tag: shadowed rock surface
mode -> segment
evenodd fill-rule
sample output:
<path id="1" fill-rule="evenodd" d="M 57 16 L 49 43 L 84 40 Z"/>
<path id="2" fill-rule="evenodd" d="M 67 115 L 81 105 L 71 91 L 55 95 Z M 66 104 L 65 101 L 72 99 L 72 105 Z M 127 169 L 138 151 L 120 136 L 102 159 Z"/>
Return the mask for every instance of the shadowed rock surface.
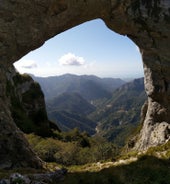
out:
<path id="1" fill-rule="evenodd" d="M 146 149 L 149 147 L 166 142 L 170 136 L 170 60 L 170 36 L 170 0 L 152 0 L 148 1 L 142 0 L 111 0 L 107 1 L 103 0 L 61 0 L 55 1 L 35 0 L 25 1 L 1 0 L 0 5 L 0 92 L 0 169 L 5 165 L 10 167 L 14 166 L 27 166 L 36 167 L 40 166 L 39 160 L 29 147 L 23 136 L 22 132 L 17 128 L 12 118 L 10 110 L 10 101 L 7 97 L 7 91 L 6 87 L 9 68 L 12 64 L 30 51 L 40 47 L 45 41 L 62 32 L 83 22 L 97 18 L 102 18 L 108 27 L 119 34 L 126 35 L 136 43 L 139 47 L 142 55 L 144 68 L 145 80 L 145 87 L 148 98 L 148 108 L 143 122 L 143 126 L 135 146 L 136 149 Z M 14 160 L 13 154 L 16 156 Z"/>

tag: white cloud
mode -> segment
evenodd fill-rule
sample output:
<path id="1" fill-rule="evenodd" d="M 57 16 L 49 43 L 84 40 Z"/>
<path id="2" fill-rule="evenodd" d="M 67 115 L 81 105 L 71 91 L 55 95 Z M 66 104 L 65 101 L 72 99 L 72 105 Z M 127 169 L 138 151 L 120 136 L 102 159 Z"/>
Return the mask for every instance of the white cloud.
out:
<path id="1" fill-rule="evenodd" d="M 19 62 L 14 63 L 14 66 L 18 69 L 30 69 L 37 68 L 37 65 L 35 61 L 33 60 L 27 60 L 23 59 L 22 61 L 22 59 L 18 61 Z"/>
<path id="2" fill-rule="evenodd" d="M 77 56 L 72 53 L 68 53 L 64 55 L 63 55 L 59 60 L 60 65 L 68 65 L 77 66 L 84 65 L 85 61 L 83 57 L 81 57 Z"/>

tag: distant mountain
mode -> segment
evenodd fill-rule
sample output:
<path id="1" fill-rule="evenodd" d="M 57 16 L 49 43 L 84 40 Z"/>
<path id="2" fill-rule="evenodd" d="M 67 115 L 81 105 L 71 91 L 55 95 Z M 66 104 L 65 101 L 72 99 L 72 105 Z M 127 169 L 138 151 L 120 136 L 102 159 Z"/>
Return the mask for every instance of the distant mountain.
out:
<path id="1" fill-rule="evenodd" d="M 57 97 L 56 97 L 51 100 L 47 100 L 47 109 L 49 113 L 52 111 L 62 111 L 64 110 L 68 112 L 77 113 L 82 115 L 86 115 L 94 111 L 96 108 L 92 105 L 86 100 L 77 93 L 62 93 L 62 94 Z"/>
<path id="2" fill-rule="evenodd" d="M 86 117 L 86 115 L 93 112 L 96 108 L 92 105 L 86 100 L 77 93 L 63 93 L 56 97 L 51 100 L 46 100 L 47 106 L 48 118 L 57 123 L 61 130 L 65 131 L 78 127 L 80 131 L 85 131 L 89 133 L 90 134 L 94 134 L 95 132 L 96 123 Z"/>
<path id="3" fill-rule="evenodd" d="M 139 124 L 141 108 L 144 103 L 146 99 L 146 95 L 144 89 L 144 83 L 143 78 L 137 79 L 131 82 L 125 84 L 125 82 L 120 79 L 116 79 L 106 78 L 102 79 L 93 75 L 89 76 L 85 75 L 80 76 L 68 74 L 64 74 L 66 75 L 45 78 L 37 77 L 33 76 L 34 80 L 39 82 L 43 90 L 45 95 L 48 117 L 58 125 L 60 129 L 64 130 L 68 130 L 77 127 L 82 131 L 86 131 L 93 136 L 96 130 L 98 134 L 104 137 L 108 140 L 113 142 L 121 146 L 125 145 L 125 141 L 135 127 Z"/>
<path id="4" fill-rule="evenodd" d="M 69 74 L 58 76 L 45 78 L 32 76 L 32 78 L 40 84 L 43 91 L 45 95 L 46 104 L 48 116 L 50 119 L 57 123 L 62 130 L 68 130 L 77 127 L 82 131 L 86 131 L 90 134 L 95 134 L 96 122 L 91 120 L 87 118 L 87 115 L 93 112 L 96 108 L 91 103 L 95 104 L 96 99 L 101 103 L 102 99 L 108 99 L 112 96 L 112 92 L 117 88 L 125 83 L 122 79 L 105 78 L 101 78 L 91 75 L 82 75 L 80 76 Z"/>
<path id="5" fill-rule="evenodd" d="M 144 103 L 146 99 L 146 95 L 144 89 L 144 83 L 143 78 L 140 78 L 126 84 L 114 91 L 111 98 L 103 103 L 101 108 L 97 109 L 96 112 L 92 113 L 90 117 L 94 120 L 98 122 L 97 130 L 98 134 L 99 134 L 106 138 L 110 141 L 114 141 L 116 143 L 122 146 L 125 142 L 126 137 L 129 136 L 129 135 L 133 128 L 134 128 L 139 124 L 140 120 L 140 116 L 141 108 Z"/>
<path id="6" fill-rule="evenodd" d="M 47 77 L 45 78 L 32 76 L 34 80 L 38 82 L 40 84 L 43 91 L 45 95 L 45 99 L 52 99 L 65 92 L 71 93 L 72 92 L 78 93 L 84 98 L 89 101 L 104 98 L 109 98 L 111 97 L 111 93 L 117 88 L 126 83 L 122 79 L 104 78 L 103 79 L 92 75 L 81 75 L 81 76 L 69 74 L 65 74 L 65 75 L 51 77 Z"/>

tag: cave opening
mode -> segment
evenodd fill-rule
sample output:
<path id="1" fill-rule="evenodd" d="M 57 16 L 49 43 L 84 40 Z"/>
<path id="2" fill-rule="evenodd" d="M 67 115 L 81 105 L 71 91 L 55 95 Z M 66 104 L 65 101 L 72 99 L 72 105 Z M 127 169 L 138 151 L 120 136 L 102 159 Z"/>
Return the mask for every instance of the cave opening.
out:
<path id="1" fill-rule="evenodd" d="M 18 61 L 14 63 L 15 68 L 21 73 L 31 74 L 34 80 L 39 82 L 45 96 L 46 105 L 48 114 L 51 119 L 56 122 L 54 115 L 50 115 L 49 111 L 51 110 L 49 106 L 52 104 L 52 99 L 55 98 L 63 93 L 73 92 L 80 93 L 80 96 L 84 98 L 92 105 L 96 106 L 101 105 L 99 97 L 107 99 L 112 96 L 112 92 L 117 88 L 126 83 L 135 79 L 144 77 L 143 71 L 141 54 L 137 45 L 126 36 L 123 36 L 116 33 L 109 29 L 101 19 L 95 19 L 82 24 L 57 35 L 49 40 L 45 42 L 45 44 L 39 48 L 29 53 Z M 92 85 L 98 87 L 96 83 L 87 84 L 87 81 L 82 81 L 83 76 L 87 78 L 86 80 L 95 80 L 92 76 L 102 78 L 105 80 L 111 80 L 112 77 L 116 80 L 117 84 L 112 84 L 107 81 L 108 84 L 101 87 L 106 87 L 109 92 L 109 94 L 104 91 L 105 90 L 97 92 Z M 60 80 L 65 83 L 65 87 L 60 81 L 59 86 L 60 87 L 55 89 L 53 85 L 57 85 L 56 83 L 51 85 L 51 80 L 55 80 L 55 76 L 61 79 Z M 119 111 L 125 113 L 128 107 L 134 109 L 133 105 L 128 105 L 124 110 L 123 107 L 119 107 Z M 79 79 L 79 83 L 84 83 L 84 89 L 86 86 L 88 90 L 80 89 L 81 84 L 75 84 Z M 116 124 L 124 124 L 117 117 Z M 139 80 L 141 86 L 137 86 L 143 90 L 143 83 Z M 60 125 L 60 129 L 67 130 L 61 124 Z M 91 94 L 90 91 L 95 91 L 96 94 Z M 111 104 L 107 104 L 106 107 L 111 107 Z M 66 77 L 65 81 L 61 76 Z M 106 95 L 99 94 L 101 93 L 106 93 Z M 122 114 L 118 116 L 122 118 Z M 86 91 L 86 93 L 81 91 Z M 94 97 L 89 97 L 91 95 Z M 75 86 L 79 85 L 79 87 Z"/>
<path id="2" fill-rule="evenodd" d="M 21 73 L 31 74 L 32 78 L 39 83 L 45 95 L 47 113 L 50 120 L 57 124 L 60 130 L 64 132 L 68 132 L 68 135 L 57 133 L 57 136 L 62 137 L 67 142 L 77 138 L 80 142 L 80 147 L 89 147 L 90 145 L 86 133 L 91 136 L 95 137 L 95 141 L 102 143 L 95 149 L 101 149 L 101 145 L 110 146 L 108 150 L 115 151 L 116 147 L 113 148 L 112 142 L 119 147 L 123 147 L 127 138 L 135 128 L 139 125 L 141 108 L 146 98 L 144 90 L 142 60 L 139 48 L 126 36 L 122 36 L 108 29 L 101 19 L 97 19 L 85 23 L 62 33 L 49 40 L 41 47 L 29 53 L 14 64 L 15 68 Z M 47 158 L 42 156 L 39 150 L 39 156 L 47 161 L 53 161 L 59 157 L 51 155 Z M 75 150 L 72 145 L 66 145 L 72 154 Z M 107 159 L 110 155 L 105 155 L 103 158 L 100 154 L 97 162 L 101 159 Z M 29 141 L 34 139 L 33 135 L 27 135 Z M 103 149 L 101 154 L 107 150 Z M 47 143 L 51 145 L 51 140 Z"/>
<path id="3" fill-rule="evenodd" d="M 169 23 L 168 19 L 169 15 L 169 4 L 165 1 L 159 1 L 156 8 L 160 10 L 156 12 L 159 16 L 150 13 L 144 3 L 128 1 L 129 2 L 107 1 L 60 1 L 54 2 L 50 1 L 42 3 L 37 1 L 35 2 L 30 1 L 13 3 L 15 2 L 7 1 L 1 8 L 1 43 L 1 89 L 1 140 L 4 147 L 0 155 L 1 160 L 0 167 L 4 168 L 21 167 L 25 167 L 30 166 L 36 168 L 41 166 L 41 164 L 34 153 L 33 153 L 23 135 L 15 125 L 14 121 L 11 116 L 10 109 L 11 102 L 9 98 L 8 88 L 10 87 L 8 83 L 13 77 L 13 74 L 9 67 L 14 62 L 30 51 L 41 46 L 47 40 L 69 28 L 84 22 L 98 17 L 102 18 L 109 27 L 122 35 L 127 35 L 139 46 L 142 51 L 142 55 L 143 59 L 145 76 L 145 87 L 148 97 L 148 103 L 145 107 L 145 111 L 143 119 L 144 123 L 134 148 L 136 150 L 145 150 L 152 146 L 156 146 L 165 143 L 169 140 L 169 135 L 167 130 L 169 127 L 169 116 L 170 112 L 169 101 L 169 64 Z M 29 64 L 24 68 L 32 68 Z M 36 68 L 34 61 L 32 65 Z M 17 90 L 21 89 L 17 85 Z M 155 6 L 150 8 L 154 10 Z M 11 154 L 8 153 L 11 149 Z"/>

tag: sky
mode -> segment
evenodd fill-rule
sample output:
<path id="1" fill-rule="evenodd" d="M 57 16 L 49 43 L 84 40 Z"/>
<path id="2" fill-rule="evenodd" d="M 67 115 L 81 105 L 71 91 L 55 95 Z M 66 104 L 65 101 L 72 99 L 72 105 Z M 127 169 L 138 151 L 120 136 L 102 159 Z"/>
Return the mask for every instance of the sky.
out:
<path id="1" fill-rule="evenodd" d="M 15 68 L 21 73 L 28 73 L 43 77 L 52 76 L 58 76 L 63 74 L 68 73 L 79 75 L 95 75 L 100 77 L 127 78 L 137 78 L 143 76 L 143 67 L 142 62 L 141 55 L 138 48 L 127 36 L 123 36 L 118 34 L 107 28 L 104 22 L 100 19 L 96 19 L 82 24 L 66 31 L 46 41 L 44 45 L 37 49 L 29 53 L 22 58 L 18 61 L 14 63 Z"/>

